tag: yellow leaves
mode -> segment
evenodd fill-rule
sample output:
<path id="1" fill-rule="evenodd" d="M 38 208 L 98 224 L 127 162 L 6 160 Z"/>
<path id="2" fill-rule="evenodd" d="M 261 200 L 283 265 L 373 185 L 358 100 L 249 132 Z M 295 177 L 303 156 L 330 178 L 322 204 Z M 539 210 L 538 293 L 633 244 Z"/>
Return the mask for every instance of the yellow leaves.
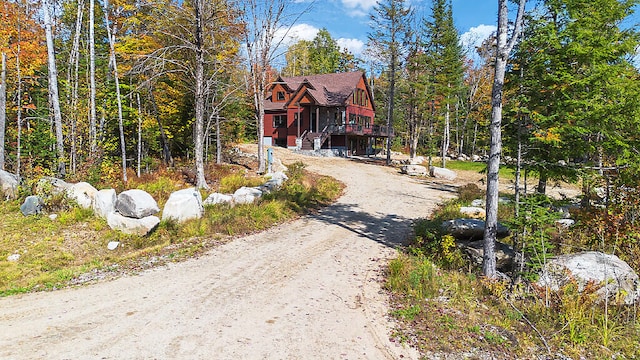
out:
<path id="1" fill-rule="evenodd" d="M 542 129 L 538 130 L 533 133 L 535 139 L 538 141 L 549 144 L 557 144 L 561 142 L 561 138 L 558 128 L 553 127 L 548 129 Z"/>

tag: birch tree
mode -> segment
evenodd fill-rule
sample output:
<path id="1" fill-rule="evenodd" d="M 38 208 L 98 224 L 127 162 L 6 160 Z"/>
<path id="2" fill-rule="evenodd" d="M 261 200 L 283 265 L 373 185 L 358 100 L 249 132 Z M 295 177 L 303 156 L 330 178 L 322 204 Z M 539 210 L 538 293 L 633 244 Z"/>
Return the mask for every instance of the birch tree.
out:
<path id="1" fill-rule="evenodd" d="M 5 170 L 5 138 L 6 116 L 6 91 L 7 87 L 6 82 L 7 57 L 5 52 L 3 50 L 0 55 L 1 57 L 0 82 L 0 170 Z"/>
<path id="2" fill-rule="evenodd" d="M 95 71 L 95 0 L 89 0 L 89 25 L 88 23 L 89 31 L 89 69 L 90 67 L 89 78 L 90 93 L 89 102 L 89 127 L 90 149 L 90 153 L 93 157 L 97 150 L 96 116 L 96 94 Z"/>
<path id="3" fill-rule="evenodd" d="M 269 84 L 268 79 L 268 73 L 271 64 L 278 54 L 277 52 L 280 48 L 291 27 L 303 12 L 294 15 L 289 13 L 293 0 L 248 0 L 242 2 L 241 11 L 245 26 L 244 37 L 247 48 L 247 56 L 249 71 L 248 87 L 254 101 L 254 115 L 257 126 L 258 148 L 258 173 L 264 173 L 266 169 L 264 146 L 264 105 L 265 93 Z M 294 21 L 287 23 L 290 18 Z"/>
<path id="4" fill-rule="evenodd" d="M 58 158 L 58 167 L 57 172 L 60 177 L 64 177 L 66 172 L 64 158 L 64 144 L 62 124 L 62 118 L 60 106 L 58 87 L 57 69 L 55 61 L 55 52 L 53 36 L 53 26 L 50 12 L 51 6 L 48 0 L 44 0 L 42 5 L 45 25 L 45 33 L 47 46 L 48 70 L 49 96 L 50 103 L 53 114 L 53 120 L 55 129 L 57 154 Z"/>
<path id="5" fill-rule="evenodd" d="M 117 30 L 115 24 L 112 30 L 109 19 L 109 4 L 107 0 L 105 0 L 105 7 L 104 11 L 105 21 L 110 50 L 110 63 L 112 67 L 114 75 L 115 86 L 118 111 L 118 124 L 120 139 L 122 170 L 122 178 L 125 184 L 128 182 L 127 174 L 126 155 L 126 147 L 124 133 L 123 119 L 122 102 L 120 89 L 118 68 L 115 50 L 115 34 Z"/>
<path id="6" fill-rule="evenodd" d="M 495 250 L 495 244 L 497 237 L 497 225 L 499 186 L 498 176 L 502 146 L 501 132 L 504 82 L 507 64 L 511 52 L 517 41 L 522 29 L 526 0 L 520 0 L 513 30 L 509 38 L 509 29 L 507 0 L 498 0 L 498 20 L 496 54 L 494 70 L 494 79 L 492 89 L 492 113 L 490 127 L 490 150 L 487 168 L 486 215 L 484 238 L 483 273 L 488 278 L 497 278 Z"/>

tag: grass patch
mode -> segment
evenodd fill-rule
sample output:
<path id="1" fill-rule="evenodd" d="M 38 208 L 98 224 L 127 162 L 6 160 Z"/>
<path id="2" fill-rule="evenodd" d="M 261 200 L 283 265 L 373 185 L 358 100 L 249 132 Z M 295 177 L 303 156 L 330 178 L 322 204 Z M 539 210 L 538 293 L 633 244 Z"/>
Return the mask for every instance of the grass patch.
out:
<path id="1" fill-rule="evenodd" d="M 316 208 L 333 202 L 342 193 L 343 185 L 334 179 L 307 173 L 302 164 L 296 164 L 282 188 L 265 196 L 255 203 L 235 206 L 219 205 L 206 207 L 203 218 L 180 224 L 164 220 L 155 232 L 145 237 L 127 235 L 110 229 L 104 220 L 94 217 L 91 210 L 69 207 L 58 212 L 54 221 L 47 214 L 24 217 L 19 211 L 19 202 L 0 202 L 0 234 L 0 297 L 37 290 L 49 290 L 84 282 L 78 279 L 99 277 L 87 274 L 136 271 L 167 261 L 176 261 L 197 254 L 222 243 L 234 236 L 256 232 L 292 219 Z M 161 205 L 173 191 L 188 186 L 174 173 L 161 170 L 157 176 L 148 178 L 148 183 L 135 183 L 133 187 L 144 189 L 153 195 Z M 241 180 L 239 175 L 224 169 L 219 169 L 225 176 L 218 182 L 230 186 L 253 186 L 259 184 L 257 179 Z M 113 251 L 107 250 L 107 243 L 117 240 L 121 244 Z"/>
<path id="2" fill-rule="evenodd" d="M 486 173 L 487 164 L 483 162 L 462 161 L 456 160 L 447 161 L 447 168 L 453 170 L 468 171 L 472 171 L 478 173 Z M 504 166 L 500 166 L 499 173 L 500 179 L 509 180 L 515 180 L 515 170 L 511 168 Z"/>
<path id="3" fill-rule="evenodd" d="M 597 301 L 596 292 L 601 286 L 594 284 L 579 292 L 577 283 L 571 282 L 556 293 L 546 294 L 543 290 L 525 282 L 510 283 L 486 280 L 479 275 L 480 269 L 474 268 L 460 251 L 452 237 L 442 233 L 440 226 L 444 220 L 459 217 L 458 207 L 480 197 L 482 191 L 473 185 L 460 188 L 460 197 L 442 204 L 434 213 L 432 218 L 419 221 L 414 226 L 415 237 L 413 245 L 389 263 L 385 285 L 391 297 L 392 307 L 391 315 L 397 319 L 396 337 L 419 349 L 426 358 L 443 358 L 449 356 L 465 358 L 520 359 L 538 358 L 542 355 L 553 359 L 559 354 L 572 358 L 604 359 L 609 358 L 640 358 L 640 329 L 635 308 L 612 299 L 607 305 Z M 540 201 L 539 195 L 522 198 L 520 223 L 514 217 L 512 204 L 501 204 L 499 214 L 500 221 L 511 226 L 514 231 L 527 230 L 522 233 L 535 237 L 538 244 L 543 235 L 548 237 L 548 242 L 571 241 L 566 232 L 560 240 L 553 238 L 559 234 L 550 215 L 559 204 L 553 201 Z M 532 254 L 541 254 L 541 250 L 523 246 L 527 259 L 533 259 Z M 528 239 L 519 233 L 520 245 Z M 554 248 L 550 246 L 543 250 L 549 251 Z"/>

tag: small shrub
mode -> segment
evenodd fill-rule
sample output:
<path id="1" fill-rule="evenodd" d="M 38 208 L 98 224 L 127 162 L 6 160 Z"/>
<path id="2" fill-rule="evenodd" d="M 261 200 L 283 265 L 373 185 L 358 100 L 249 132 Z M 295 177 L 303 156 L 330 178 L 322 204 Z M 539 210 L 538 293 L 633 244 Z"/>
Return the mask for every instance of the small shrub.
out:
<path id="1" fill-rule="evenodd" d="M 485 197 L 485 191 L 480 189 L 476 184 L 472 183 L 468 183 L 468 184 L 461 186 L 458 191 L 458 201 L 465 203 L 469 203 L 476 199 L 481 199 Z"/>

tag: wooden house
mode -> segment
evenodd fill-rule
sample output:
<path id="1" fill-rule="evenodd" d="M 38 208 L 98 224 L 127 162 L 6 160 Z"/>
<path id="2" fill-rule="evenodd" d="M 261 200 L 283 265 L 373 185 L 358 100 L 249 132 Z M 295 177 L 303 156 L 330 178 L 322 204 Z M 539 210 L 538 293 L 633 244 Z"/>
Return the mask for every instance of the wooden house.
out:
<path id="1" fill-rule="evenodd" d="M 374 125 L 375 109 L 371 90 L 363 71 L 292 77 L 280 77 L 269 87 L 265 102 L 264 144 L 308 150 L 327 149 L 344 156 L 355 155 L 370 155 L 378 141 L 381 145 L 388 132 L 386 126 Z"/>

